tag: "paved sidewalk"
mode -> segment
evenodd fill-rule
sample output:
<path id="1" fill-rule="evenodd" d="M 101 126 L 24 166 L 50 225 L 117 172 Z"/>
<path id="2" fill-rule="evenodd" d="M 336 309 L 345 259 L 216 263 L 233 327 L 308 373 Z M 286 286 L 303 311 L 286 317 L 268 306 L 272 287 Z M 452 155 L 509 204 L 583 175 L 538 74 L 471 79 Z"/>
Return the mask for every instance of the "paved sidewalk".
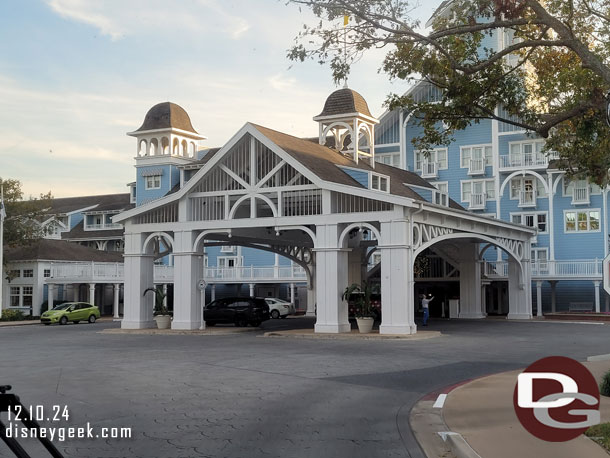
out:
<path id="1" fill-rule="evenodd" d="M 33 325 L 40 325 L 42 324 L 39 319 L 34 320 L 12 321 L 0 321 L 0 327 L 16 326 Z M 102 317 L 97 320 L 97 322 L 112 322 L 114 318 L 110 317 Z"/>
<path id="2" fill-rule="evenodd" d="M 460 433 L 474 451 L 483 458 L 551 458 L 574 458 L 578 457 L 597 458 L 608 458 L 608 454 L 597 444 L 583 435 L 571 441 L 559 443 L 545 442 L 534 437 L 521 426 L 514 412 L 513 403 L 513 393 L 517 376 L 522 371 L 518 370 L 485 377 L 460 386 L 449 393 L 442 410 L 443 416 L 449 431 Z M 604 372 L 610 369 L 610 361 L 583 362 L 598 380 Z M 610 398 L 601 397 L 601 422 L 610 422 Z"/>

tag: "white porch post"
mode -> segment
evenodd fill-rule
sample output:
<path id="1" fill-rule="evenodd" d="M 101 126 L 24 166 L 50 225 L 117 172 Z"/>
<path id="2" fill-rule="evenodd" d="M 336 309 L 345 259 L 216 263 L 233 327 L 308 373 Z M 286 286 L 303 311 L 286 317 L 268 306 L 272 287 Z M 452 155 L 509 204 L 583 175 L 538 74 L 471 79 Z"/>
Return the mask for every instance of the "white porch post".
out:
<path id="1" fill-rule="evenodd" d="M 478 255 L 478 245 L 475 243 L 465 243 L 460 245 L 459 250 L 460 292 L 460 297 L 459 318 L 474 319 L 484 318 L 485 314 L 482 312 L 481 299 L 482 286 L 481 281 L 481 263 L 477 261 Z"/>
<path id="2" fill-rule="evenodd" d="M 145 296 L 144 291 L 148 288 L 153 288 L 153 256 L 142 253 L 143 243 L 145 239 L 144 234 L 132 234 L 125 232 L 125 239 L 124 270 L 124 308 L 123 319 L 121 323 L 121 328 L 128 329 L 137 329 L 150 328 L 155 326 L 153 319 L 153 294 L 149 293 Z"/>
<path id="3" fill-rule="evenodd" d="M 198 293 L 197 284 L 202 275 L 203 260 L 202 260 L 203 254 L 197 254 L 192 252 L 195 235 L 192 231 L 175 232 L 174 239 L 175 246 L 173 247 L 174 255 L 174 317 L 172 323 L 172 329 L 192 330 L 199 329 L 201 315 L 200 298 Z"/>
<path id="4" fill-rule="evenodd" d="M 254 283 L 250 283 L 249 286 L 249 295 L 250 297 L 254 297 L 255 293 L 255 285 Z"/>
<path id="5" fill-rule="evenodd" d="M 550 281 L 549 281 L 551 288 L 551 309 L 552 313 L 556 313 L 556 286 L 557 282 L 556 280 L 552 280 Z"/>
<path id="6" fill-rule="evenodd" d="M 214 301 L 216 298 L 216 284 L 212 284 L 211 287 L 211 301 Z"/>
<path id="7" fill-rule="evenodd" d="M 316 231 L 317 237 L 315 250 L 316 256 L 316 290 L 317 318 L 315 326 L 315 332 L 322 333 L 333 333 L 350 332 L 351 328 L 348 318 L 347 303 L 341 297 L 344 290 L 347 286 L 348 277 L 347 250 L 338 246 L 338 240 L 341 229 L 335 224 L 317 226 Z"/>
<path id="8" fill-rule="evenodd" d="M 531 283 L 531 264 L 529 258 L 525 258 L 521 260 L 521 264 L 509 256 L 508 263 L 508 284 L 509 310 L 508 319 L 532 319 Z M 529 244 L 525 244 L 527 245 L 525 252 L 529 255 Z"/>
<path id="9" fill-rule="evenodd" d="M 48 290 L 47 299 L 48 306 L 47 310 L 49 310 L 53 309 L 54 299 L 54 284 L 50 283 L 46 286 L 48 286 Z"/>
<path id="10" fill-rule="evenodd" d="M 89 286 L 89 302 L 91 305 L 95 305 L 95 283 L 90 283 Z"/>
<path id="11" fill-rule="evenodd" d="M 381 223 L 381 239 L 378 244 L 381 252 L 381 272 L 382 322 L 380 326 L 380 334 L 414 334 L 417 330 L 414 320 L 414 278 L 413 267 L 415 261 L 409 234 L 409 224 L 407 220 L 397 220 Z"/>
<path id="12" fill-rule="evenodd" d="M 292 283 L 290 285 L 290 301 L 294 306 L 295 304 L 295 285 L 296 284 Z"/>
<path id="13" fill-rule="evenodd" d="M 601 282 L 599 281 L 594 281 L 595 293 L 595 311 L 596 313 L 600 313 L 601 309 L 600 302 L 600 286 Z"/>
<path id="14" fill-rule="evenodd" d="M 120 285 L 119 283 L 115 283 L 113 293 L 114 293 L 113 302 L 113 317 L 116 319 L 120 318 L 119 311 L 119 301 Z"/>
<path id="15" fill-rule="evenodd" d="M 307 292 L 307 303 L 306 316 L 315 316 L 316 314 L 316 291 L 315 284 L 313 285 L 308 285 Z"/>
<path id="16" fill-rule="evenodd" d="M 536 316 L 540 317 L 543 316 L 542 309 L 542 281 L 537 281 L 536 284 L 536 290 L 537 294 L 536 295 L 536 299 L 537 311 Z"/>

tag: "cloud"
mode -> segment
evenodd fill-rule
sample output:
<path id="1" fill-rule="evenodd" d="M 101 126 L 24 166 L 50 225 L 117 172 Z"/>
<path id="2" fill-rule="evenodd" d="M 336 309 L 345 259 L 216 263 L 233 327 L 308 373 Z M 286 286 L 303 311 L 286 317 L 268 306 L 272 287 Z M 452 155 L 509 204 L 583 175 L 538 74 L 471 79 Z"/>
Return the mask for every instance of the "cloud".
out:
<path id="1" fill-rule="evenodd" d="M 215 0 L 199 0 L 195 3 L 173 2 L 158 0 L 105 0 L 101 1 L 81 0 L 44 0 L 53 12 L 66 19 L 92 26 L 115 41 L 129 35 L 146 34 L 177 35 L 184 34 L 186 30 L 203 35 L 208 34 L 229 36 L 233 39 L 240 39 L 250 28 L 250 24 L 242 16 L 228 12 L 224 3 Z"/>

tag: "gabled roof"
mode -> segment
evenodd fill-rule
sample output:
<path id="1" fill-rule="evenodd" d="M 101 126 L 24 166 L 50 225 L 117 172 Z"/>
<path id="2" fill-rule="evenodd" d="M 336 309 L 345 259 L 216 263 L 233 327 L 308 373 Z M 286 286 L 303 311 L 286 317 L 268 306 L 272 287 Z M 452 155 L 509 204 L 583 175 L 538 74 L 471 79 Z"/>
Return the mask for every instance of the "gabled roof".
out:
<path id="1" fill-rule="evenodd" d="M 85 261 L 108 262 L 123 262 L 123 257 L 121 253 L 100 251 L 74 243 L 59 240 L 41 239 L 28 246 L 12 247 L 6 248 L 5 253 L 5 259 L 8 261 L 34 261 L 38 260 L 57 261 Z"/>
<path id="2" fill-rule="evenodd" d="M 102 208 L 105 210 L 123 210 L 129 207 L 130 203 L 130 193 L 116 194 L 59 198 L 53 198 L 51 202 L 51 208 L 47 214 L 65 214 L 95 206 L 95 210 Z"/>

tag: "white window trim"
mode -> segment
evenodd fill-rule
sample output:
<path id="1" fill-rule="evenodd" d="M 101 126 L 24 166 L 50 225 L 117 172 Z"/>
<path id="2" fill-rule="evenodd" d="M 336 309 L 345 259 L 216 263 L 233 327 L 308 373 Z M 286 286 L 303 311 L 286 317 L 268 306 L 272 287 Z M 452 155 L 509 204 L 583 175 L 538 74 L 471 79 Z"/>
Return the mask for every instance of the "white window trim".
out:
<path id="1" fill-rule="evenodd" d="M 377 153 L 376 151 L 375 156 L 375 161 L 381 163 L 385 165 L 388 165 L 400 168 L 400 152 L 391 152 Z M 385 157 L 390 157 L 391 159 L 391 164 L 386 164 L 383 162 L 383 158 L 387 158 Z M 398 156 L 398 166 L 393 166 L 394 160 L 394 156 Z M 377 148 L 380 145 L 376 145 Z"/>
<path id="2" fill-rule="evenodd" d="M 432 182 L 428 182 L 435 187 L 440 191 L 440 190 L 438 187 L 438 185 L 446 185 L 447 187 L 447 195 L 449 187 L 448 189 L 449 182 L 447 181 L 430 181 Z"/>
<path id="3" fill-rule="evenodd" d="M 33 307 L 34 285 L 26 284 L 28 285 L 10 285 L 8 293 L 9 300 L 8 303 L 8 308 L 16 308 Z M 24 296 L 32 296 L 32 305 L 24 305 Z M 11 303 L 11 297 L 19 297 L 18 305 L 12 306 Z M 24 294 L 24 288 L 31 288 L 32 292 L 31 294 Z M 17 294 L 12 294 L 11 288 L 16 288 L 20 292 Z"/>
<path id="4" fill-rule="evenodd" d="M 496 181 L 492 178 L 483 178 L 479 179 L 474 179 L 460 180 L 460 201 L 463 202 L 469 202 L 467 201 L 462 200 L 463 194 L 463 184 L 465 183 L 482 182 L 494 182 Z M 489 197 L 485 185 L 485 192 L 484 190 L 486 201 L 495 201 L 495 196 L 493 197 Z"/>
<path id="5" fill-rule="evenodd" d="M 511 183 L 514 179 L 520 181 L 520 185 L 519 190 L 524 192 L 524 180 L 529 179 L 533 180 L 533 186 L 536 199 L 546 199 L 549 195 L 539 196 L 538 193 L 540 189 L 546 192 L 543 184 L 540 188 L 539 185 L 540 180 L 537 176 L 529 175 L 527 176 L 516 176 L 510 179 L 508 184 L 509 188 L 509 200 L 519 200 L 519 197 L 511 197 Z"/>
<path id="6" fill-rule="evenodd" d="M 601 232 L 602 220 L 601 208 L 597 208 L 577 209 L 573 208 L 571 209 L 565 209 L 563 212 L 563 231 L 565 234 L 569 234 L 596 233 Z M 587 212 L 587 213 L 597 211 L 600 218 L 598 222 L 599 226 L 597 230 L 590 230 L 592 229 L 584 230 L 578 230 L 578 213 Z M 566 226 L 566 213 L 571 212 L 576 213 L 575 226 L 575 231 L 567 231 Z M 588 224 L 590 227 L 590 221 L 588 215 Z"/>
<path id="7" fill-rule="evenodd" d="M 538 234 L 549 234 L 549 222 L 548 211 L 534 211 L 530 212 L 526 211 L 520 212 L 510 212 L 509 215 L 510 221 L 512 224 L 512 219 L 514 215 L 520 215 L 523 219 L 523 216 L 530 215 L 535 216 L 536 220 L 536 224 L 533 228 L 538 230 Z M 541 232 L 538 228 L 538 223 L 537 218 L 539 214 L 544 214 L 546 217 L 546 230 Z M 529 227 L 529 226 L 523 225 Z"/>
<path id="8" fill-rule="evenodd" d="M 435 153 L 440 150 L 444 150 L 446 154 L 446 161 L 447 165 L 444 167 L 438 167 L 438 170 L 448 170 L 449 163 L 449 159 L 448 148 L 444 147 L 446 148 L 432 148 L 430 152 L 434 151 Z M 421 167 L 419 168 L 416 167 L 417 163 L 417 154 L 421 153 L 421 150 L 414 150 L 413 154 L 415 155 L 413 156 L 414 162 L 414 168 L 416 172 L 420 172 L 422 171 Z M 436 155 L 435 157 L 435 162 L 440 162 L 436 159 L 437 157 Z M 424 155 L 422 158 L 422 163 L 423 161 L 423 157 L 425 157 Z"/>
<path id="9" fill-rule="evenodd" d="M 493 145 L 490 143 L 483 144 L 467 145 L 460 146 L 460 168 L 470 168 L 467 166 L 462 166 L 463 160 L 463 149 L 471 148 L 483 148 L 483 158 L 485 161 L 485 168 L 488 167 L 493 166 Z M 491 163 L 487 165 L 487 159 L 485 156 L 485 148 L 488 147 L 492 148 L 490 159 Z"/>
<path id="10" fill-rule="evenodd" d="M 160 189 L 161 187 L 161 179 L 162 175 L 152 175 L 144 177 L 145 181 L 145 189 L 148 190 L 153 190 Z M 155 187 L 153 186 L 149 186 L 149 179 L 153 179 L 157 177 L 159 177 L 159 186 Z"/>
<path id="11" fill-rule="evenodd" d="M 370 190 L 382 192 L 387 193 L 389 193 L 390 187 L 390 178 L 389 176 L 373 172 L 369 172 L 368 175 L 368 189 Z M 387 189 L 381 189 L 373 188 L 372 183 L 373 176 L 377 176 L 379 178 L 378 182 L 380 186 L 381 184 L 381 180 L 382 178 L 386 180 L 387 182 Z"/>
<path id="12" fill-rule="evenodd" d="M 226 261 L 226 260 L 230 259 L 234 259 L 236 261 L 236 265 L 231 268 L 233 268 L 239 267 L 243 267 L 243 256 L 239 256 L 235 255 L 236 256 L 217 256 L 216 260 L 217 260 L 216 264 L 216 268 L 221 268 L 219 266 L 220 262 L 218 262 L 222 259 Z M 230 268 L 231 267 L 225 266 L 225 267 L 221 267 L 223 268 Z"/>
<path id="13" fill-rule="evenodd" d="M 223 253 L 234 253 L 236 250 L 236 246 L 232 245 L 232 246 L 225 245 L 227 246 L 221 246 L 220 252 Z"/>
<path id="14" fill-rule="evenodd" d="M 544 263 L 548 263 L 549 261 L 549 251 L 548 247 L 531 247 L 530 252 L 530 256 L 531 258 L 531 253 L 532 251 L 541 252 L 545 252 L 546 254 L 546 260 L 542 261 L 539 260 L 539 255 L 535 261 L 535 262 Z M 534 259 L 533 258 L 530 260 L 534 261 Z"/>

